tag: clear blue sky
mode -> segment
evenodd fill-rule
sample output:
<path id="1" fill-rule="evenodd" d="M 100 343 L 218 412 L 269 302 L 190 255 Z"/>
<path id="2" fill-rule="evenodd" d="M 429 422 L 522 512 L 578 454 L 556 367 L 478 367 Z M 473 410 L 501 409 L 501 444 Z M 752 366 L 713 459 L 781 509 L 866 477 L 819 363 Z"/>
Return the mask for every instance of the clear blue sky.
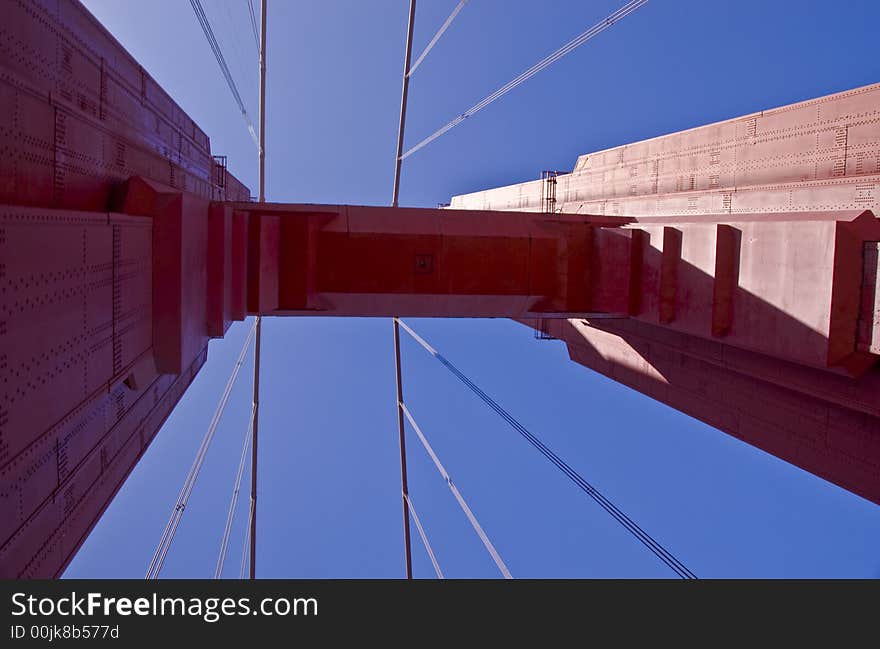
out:
<path id="1" fill-rule="evenodd" d="M 504 320 L 423 320 L 410 324 L 701 577 L 880 577 L 880 508 L 569 361 L 562 343 L 535 340 L 527 328 Z M 459 193 L 536 178 L 543 168 L 569 169 L 579 154 L 878 81 L 877 1 L 653 0 L 645 7 L 405 162 L 400 204 L 431 207 Z M 391 329 L 388 319 L 264 319 L 258 576 L 271 577 L 397 577 L 404 573 Z M 276 201 L 387 204 L 390 200 L 407 0 L 270 0 L 267 197 Z M 409 339 L 403 339 L 405 390 L 411 409 L 513 574 L 519 577 L 668 577 L 669 571 Z M 620 1 L 471 0 L 412 79 L 406 141 L 412 145 L 624 2 Z M 209 347 L 209 361 L 66 572 L 67 577 L 142 577 L 247 330 L 241 322 Z M 211 137 L 213 152 L 228 155 L 231 170 L 256 191 L 256 157 L 253 145 L 187 1 L 86 0 L 87 6 Z M 250 366 L 245 366 L 163 571 L 163 577 L 211 577 L 250 406 Z M 496 570 L 416 439 L 409 433 L 410 490 L 443 569 L 450 577 L 495 577 Z M 203 2 L 251 112 L 257 113 L 257 58 L 245 0 Z M 418 53 L 455 4 L 455 0 L 419 0 L 414 50 Z M 243 492 L 225 575 L 237 575 L 248 502 Z M 415 576 L 434 575 L 414 531 Z"/>

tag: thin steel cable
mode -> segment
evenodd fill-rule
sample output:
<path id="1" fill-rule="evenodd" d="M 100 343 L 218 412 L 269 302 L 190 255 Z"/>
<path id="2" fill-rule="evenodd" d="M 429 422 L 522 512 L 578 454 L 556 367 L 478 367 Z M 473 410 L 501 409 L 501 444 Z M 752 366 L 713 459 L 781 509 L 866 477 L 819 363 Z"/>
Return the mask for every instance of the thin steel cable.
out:
<path id="1" fill-rule="evenodd" d="M 221 69 L 221 72 L 229 85 L 230 89 L 237 104 L 242 113 L 246 115 L 246 112 L 243 101 L 219 44 L 217 40 L 209 19 L 202 5 L 200 0 L 190 0 L 191 5 L 201 26 L 210 46 Z"/>
<path id="2" fill-rule="evenodd" d="M 196 455 L 185 480 L 148 569 L 145 579 L 157 579 L 162 568 L 167 554 L 189 499 L 222 415 L 224 411 L 239 371 L 242 365 L 256 327 L 256 322 L 249 331 L 238 358 L 233 368 L 223 393 L 206 432 L 197 451 Z"/>
<path id="3" fill-rule="evenodd" d="M 438 30 L 423 51 L 412 65 L 406 75 L 407 77 L 411 76 L 429 53 L 452 23 L 462 9 L 467 4 L 468 0 L 460 0 L 452 12 Z"/>
<path id="4" fill-rule="evenodd" d="M 416 6 L 416 0 L 410 0 L 410 5 L 408 19 L 408 25 L 405 48 L 404 62 L 402 74 L 402 84 L 398 134 L 394 161 L 395 165 L 391 207 L 397 207 L 398 205 L 402 158 L 401 153 L 403 149 L 408 97 L 409 78 L 407 73 L 410 68 L 412 49 L 412 43 Z"/>
<path id="5" fill-rule="evenodd" d="M 407 455 L 404 418 L 403 411 L 400 405 L 403 401 L 403 385 L 401 364 L 399 327 L 396 321 L 392 320 L 393 328 L 393 345 L 395 364 L 396 392 L 395 398 L 398 430 L 398 439 L 401 481 L 404 542 L 404 558 L 406 579 L 413 579 L 411 548 L 411 537 L 409 519 L 407 462 Z"/>
<path id="6" fill-rule="evenodd" d="M 528 69 L 512 80 L 458 116 L 435 132 L 412 147 L 399 158 L 403 160 L 429 144 L 468 118 L 472 116 L 564 56 L 647 3 L 648 0 L 632 0 L 625 5 Z"/>
<path id="7" fill-rule="evenodd" d="M 255 325 L 255 348 L 252 404 L 251 433 L 252 442 L 251 449 L 251 476 L 249 526 L 248 534 L 249 550 L 249 579 L 255 579 L 256 569 L 256 540 L 257 536 L 256 525 L 258 474 L 258 439 L 260 376 L 261 338 L 261 316 L 257 315 Z"/>
<path id="8" fill-rule="evenodd" d="M 200 0 L 189 0 L 214 55 L 241 114 L 255 144 L 259 149 L 259 143 L 254 126 L 248 114 L 243 101 L 227 64 L 224 56 Z"/>
<path id="9" fill-rule="evenodd" d="M 407 501 L 410 515 L 411 514 L 424 546 L 434 568 L 436 574 L 439 579 L 445 579 L 429 541 L 414 507 L 411 499 L 408 494 L 404 493 L 403 497 Z"/>
<path id="10" fill-rule="evenodd" d="M 253 410 L 246 432 L 239 463 L 235 479 L 233 491 L 228 510 L 227 517 L 219 551 L 217 563 L 213 578 L 217 580 L 221 578 L 229 544 L 236 507 L 238 500 L 242 478 L 247 458 L 247 452 L 250 446 L 253 421 Z"/>
<path id="11" fill-rule="evenodd" d="M 251 460 L 251 478 L 249 528 L 249 579 L 256 579 L 257 533 L 258 465 L 259 388 L 260 382 L 261 336 L 261 315 L 256 315 L 255 351 L 253 385 L 252 437 Z M 266 73 L 267 41 L 267 0 L 261 0 L 260 25 L 260 89 L 259 122 L 260 134 L 258 150 L 258 159 L 259 203 L 265 203 L 265 174 L 266 150 L 265 146 L 266 126 Z"/>
<path id="12" fill-rule="evenodd" d="M 260 41 L 259 30 L 257 26 L 256 13 L 253 4 L 253 0 L 246 0 L 248 7 L 251 23 L 254 38 L 258 54 L 260 50 Z"/>
<path id="13" fill-rule="evenodd" d="M 222 2 L 224 21 L 228 27 L 231 36 L 228 42 L 231 42 L 234 54 L 239 62 L 252 62 L 245 53 L 245 47 L 242 41 L 238 29 L 236 29 L 236 19 L 232 13 L 230 4 L 226 2 Z M 223 41 L 220 39 L 217 43 L 219 44 Z"/>
<path id="14" fill-rule="evenodd" d="M 686 579 L 697 579 L 696 575 L 593 486 L 537 438 L 436 350 L 400 319 L 399 324 L 426 350 L 468 387 L 533 446 L 617 521 L 631 534 L 680 577 Z"/>
<path id="15" fill-rule="evenodd" d="M 480 539 L 501 573 L 507 579 L 513 578 L 510 572 L 497 551 L 449 475 L 405 404 L 401 402 L 400 405 L 407 419 L 417 435 L 428 454 L 454 496 Z"/>
<path id="16" fill-rule="evenodd" d="M 682 578 L 689 579 L 697 578 L 686 567 L 605 497 L 530 433 L 486 395 L 474 384 L 468 380 L 462 380 L 468 386 L 500 415 L 548 459 L 586 493 L 589 495 L 625 528 L 647 547 L 671 569 Z"/>
<path id="17" fill-rule="evenodd" d="M 250 542 L 251 523 L 253 516 L 253 510 L 249 508 L 248 521 L 246 529 L 242 553 L 239 575 L 239 579 L 241 580 L 245 579 L 246 572 L 249 564 L 248 559 L 249 558 Z"/>

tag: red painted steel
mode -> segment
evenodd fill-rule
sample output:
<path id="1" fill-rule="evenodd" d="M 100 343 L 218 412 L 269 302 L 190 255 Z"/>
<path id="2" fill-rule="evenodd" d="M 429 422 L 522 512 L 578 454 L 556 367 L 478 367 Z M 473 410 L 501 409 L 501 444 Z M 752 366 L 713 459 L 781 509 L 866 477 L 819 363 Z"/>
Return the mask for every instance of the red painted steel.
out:
<path id="1" fill-rule="evenodd" d="M 880 85 L 581 157 L 573 173 L 556 176 L 556 211 L 544 213 L 541 181 L 453 198 L 453 210 L 251 203 L 248 190 L 213 161 L 208 138 L 75 0 L 5 0 L 0 28 L 0 328 L 0 577 L 58 576 L 206 359 L 208 341 L 248 314 L 281 315 L 508 317 L 532 324 L 567 343 L 572 359 L 880 503 L 880 405 L 877 183 L 880 171 Z"/>
<path id="2" fill-rule="evenodd" d="M 639 273 L 644 291 L 633 296 L 629 318 L 526 321 L 566 343 L 574 360 L 876 502 L 880 502 L 880 302 L 877 218 L 880 204 L 880 83 L 580 157 L 572 173 L 557 177 L 557 209 L 570 213 L 625 214 L 637 219 L 647 259 Z M 542 181 L 533 181 L 452 198 L 452 208 L 541 211 Z"/>
<path id="3" fill-rule="evenodd" d="M 155 289 L 154 245 L 156 241 L 154 189 L 186 196 L 176 200 L 207 206 L 210 200 L 248 200 L 249 190 L 212 160 L 208 138 L 77 1 L 1 0 L 0 16 L 0 376 L 0 577 L 42 577 L 59 575 L 205 360 L 208 331 L 201 331 L 207 314 L 186 313 L 192 325 L 184 350 L 169 359 L 175 373 L 162 373 L 156 363 L 174 351 L 154 348 L 154 329 L 168 325 L 161 304 L 170 294 Z M 204 290 L 193 282 L 180 296 L 187 306 L 204 300 Z M 239 215 L 232 226 L 241 242 L 245 226 Z M 244 317 L 241 294 L 233 312 L 223 317 Z M 243 276 L 245 260 L 239 256 L 232 265 Z M 203 261 L 195 276 L 204 278 L 207 268 Z"/>

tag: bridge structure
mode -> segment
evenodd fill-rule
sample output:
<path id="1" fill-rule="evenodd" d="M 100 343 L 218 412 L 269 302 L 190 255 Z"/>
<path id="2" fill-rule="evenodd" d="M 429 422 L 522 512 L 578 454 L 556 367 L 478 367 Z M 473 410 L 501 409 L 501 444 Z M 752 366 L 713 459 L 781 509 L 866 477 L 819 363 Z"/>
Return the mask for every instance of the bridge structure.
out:
<path id="1" fill-rule="evenodd" d="M 0 46 L 0 556 L 0 576 L 15 578 L 59 576 L 206 361 L 210 341 L 247 316 L 506 317 L 566 343 L 572 360 L 880 504 L 880 220 L 880 84 L 582 156 L 570 172 L 546 172 L 540 180 L 458 196 L 445 209 L 258 203 L 211 150 L 208 136 L 76 0 L 3 0 Z"/>

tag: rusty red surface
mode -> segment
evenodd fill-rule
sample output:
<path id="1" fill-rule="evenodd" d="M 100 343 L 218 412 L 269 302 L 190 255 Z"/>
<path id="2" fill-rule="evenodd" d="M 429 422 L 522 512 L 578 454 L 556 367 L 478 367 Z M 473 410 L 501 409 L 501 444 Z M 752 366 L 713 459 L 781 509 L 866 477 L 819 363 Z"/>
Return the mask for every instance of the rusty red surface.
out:
<path id="1" fill-rule="evenodd" d="M 572 359 L 857 493 L 880 503 L 880 406 L 877 183 L 880 172 L 880 85 L 581 157 L 573 173 L 556 177 L 557 211 L 545 212 L 542 181 L 453 198 L 452 210 L 251 203 L 247 189 L 213 161 L 208 138 L 75 0 L 5 0 L 0 40 L 0 256 L 2 260 L 0 315 L 0 577 L 58 576 L 206 360 L 208 341 L 248 314 L 281 315 L 507 317 L 531 324 L 567 343 Z"/>

